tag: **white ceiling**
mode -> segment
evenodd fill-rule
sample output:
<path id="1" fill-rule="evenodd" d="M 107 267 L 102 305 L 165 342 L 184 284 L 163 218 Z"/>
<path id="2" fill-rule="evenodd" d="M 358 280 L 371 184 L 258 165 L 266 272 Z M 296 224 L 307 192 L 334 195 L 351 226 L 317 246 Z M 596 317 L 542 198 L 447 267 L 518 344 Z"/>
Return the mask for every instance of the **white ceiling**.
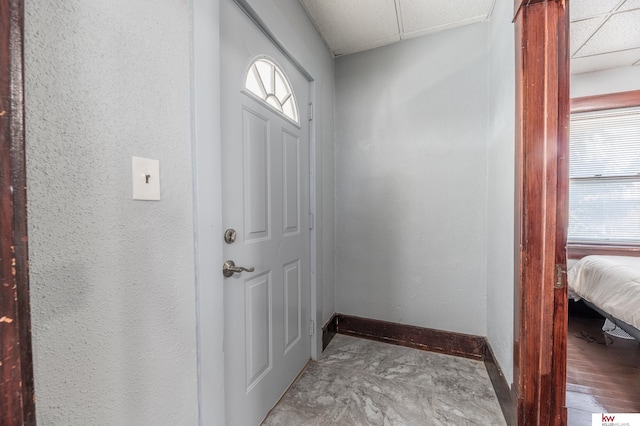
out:
<path id="1" fill-rule="evenodd" d="M 489 19 L 495 0 L 300 0 L 317 29 L 334 55 L 339 56 L 366 50 L 422 35 Z"/>
<path id="2" fill-rule="evenodd" d="M 570 0 L 570 6 L 571 32 L 570 36 L 571 48 L 571 73 L 575 74 L 635 65 L 640 67 L 640 0 Z"/>
<path id="3" fill-rule="evenodd" d="M 495 0 L 299 0 L 326 43 L 335 56 L 339 56 L 362 51 L 443 30 L 490 19 Z M 640 66 L 640 0 L 570 0 L 571 37 L 571 73 L 576 74 L 626 66 Z"/>

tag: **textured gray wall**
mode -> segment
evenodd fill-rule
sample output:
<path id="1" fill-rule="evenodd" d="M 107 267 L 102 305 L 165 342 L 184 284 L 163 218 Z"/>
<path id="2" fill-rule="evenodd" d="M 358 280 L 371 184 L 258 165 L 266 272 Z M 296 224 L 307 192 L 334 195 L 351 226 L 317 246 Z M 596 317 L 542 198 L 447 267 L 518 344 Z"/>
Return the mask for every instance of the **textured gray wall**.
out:
<path id="1" fill-rule="evenodd" d="M 487 337 L 508 383 L 512 383 L 513 377 L 514 251 L 515 129 L 515 63 L 514 26 L 511 21 L 513 12 L 513 2 L 506 0 L 497 0 L 490 23 L 490 61 L 489 84 L 490 92 L 488 149 L 488 195 L 487 276 Z"/>
<path id="2" fill-rule="evenodd" d="M 190 8 L 188 0 L 26 0 L 25 33 L 26 103 L 30 250 L 35 381 L 38 425 L 192 425 L 198 423 L 190 129 Z M 160 159 L 162 202 L 131 201 L 131 155 Z"/>
<path id="3" fill-rule="evenodd" d="M 486 335 L 487 184 L 488 24 L 479 23 L 336 59 L 336 304 L 340 313 L 478 335 Z"/>

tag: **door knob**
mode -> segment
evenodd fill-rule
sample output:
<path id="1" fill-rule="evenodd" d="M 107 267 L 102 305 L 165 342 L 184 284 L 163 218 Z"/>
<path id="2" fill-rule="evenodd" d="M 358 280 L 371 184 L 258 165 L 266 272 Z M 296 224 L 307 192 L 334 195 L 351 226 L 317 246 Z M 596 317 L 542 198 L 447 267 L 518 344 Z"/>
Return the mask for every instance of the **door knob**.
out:
<path id="1" fill-rule="evenodd" d="M 234 273 L 240 273 L 244 271 L 248 272 L 252 272 L 255 270 L 254 267 L 247 268 L 240 266 L 236 266 L 234 262 L 235 261 L 229 260 L 223 264 L 223 275 L 226 277 L 230 277 L 234 275 Z"/>

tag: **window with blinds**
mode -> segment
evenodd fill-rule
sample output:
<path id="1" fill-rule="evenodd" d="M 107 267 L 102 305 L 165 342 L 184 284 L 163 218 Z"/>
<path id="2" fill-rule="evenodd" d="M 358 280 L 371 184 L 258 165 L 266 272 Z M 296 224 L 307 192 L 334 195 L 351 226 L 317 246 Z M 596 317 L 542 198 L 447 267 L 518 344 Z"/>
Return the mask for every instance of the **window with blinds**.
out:
<path id="1" fill-rule="evenodd" d="M 640 245 L 640 107 L 633 107 L 611 110 L 577 113 L 571 115 L 570 140 L 570 155 L 569 220 L 568 239 L 570 243 L 619 244 Z"/>

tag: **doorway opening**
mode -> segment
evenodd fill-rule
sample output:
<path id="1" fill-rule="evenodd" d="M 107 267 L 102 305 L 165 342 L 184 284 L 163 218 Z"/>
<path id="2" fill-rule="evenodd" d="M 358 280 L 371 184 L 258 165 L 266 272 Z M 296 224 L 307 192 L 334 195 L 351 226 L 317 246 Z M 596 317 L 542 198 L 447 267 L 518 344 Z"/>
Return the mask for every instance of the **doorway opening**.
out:
<path id="1" fill-rule="evenodd" d="M 570 213 L 568 251 L 569 279 L 569 310 L 567 344 L 567 404 L 570 424 L 591 422 L 591 413 L 640 412 L 640 383 L 636 379 L 640 373 L 640 345 L 633 335 L 640 339 L 639 325 L 633 323 L 638 304 L 633 302 L 634 291 L 619 297 L 626 284 L 633 282 L 634 269 L 640 277 L 640 230 L 637 214 L 640 198 L 638 168 L 640 164 L 640 149 L 637 143 L 640 137 L 640 90 L 575 98 L 571 100 L 572 121 L 571 134 L 570 194 L 567 207 Z M 624 277 L 627 273 L 632 273 L 630 280 Z"/>

